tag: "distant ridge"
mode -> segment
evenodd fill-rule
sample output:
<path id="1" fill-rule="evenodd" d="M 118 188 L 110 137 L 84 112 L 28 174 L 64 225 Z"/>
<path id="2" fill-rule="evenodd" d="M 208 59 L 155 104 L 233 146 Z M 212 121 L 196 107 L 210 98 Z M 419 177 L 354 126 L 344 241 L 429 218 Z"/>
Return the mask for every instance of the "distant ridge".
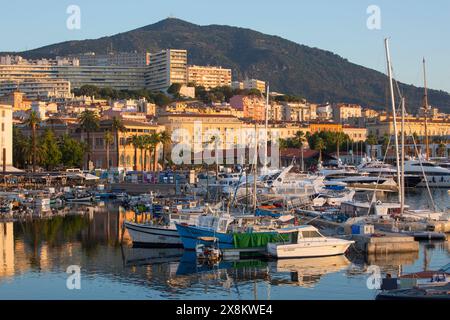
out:
<path id="1" fill-rule="evenodd" d="M 53 57 L 86 52 L 106 53 L 111 46 L 117 51 L 147 51 L 152 52 L 167 48 L 188 49 L 189 64 L 200 64 L 219 65 L 233 69 L 233 79 L 256 78 L 269 81 L 271 89 L 275 91 L 302 96 L 313 102 L 340 102 L 357 103 L 380 110 L 387 107 L 386 88 L 387 80 L 384 74 L 352 63 L 331 52 L 298 44 L 280 37 L 268 35 L 248 29 L 235 27 L 215 25 L 201 26 L 174 18 L 167 18 L 159 22 L 126 32 L 107 37 L 78 41 L 68 41 L 18 53 L 27 58 Z M 406 97 L 409 111 L 416 113 L 422 104 L 423 89 L 411 85 L 399 84 Z M 444 91 L 429 90 L 429 103 L 445 112 L 450 112 L 450 94 Z"/>

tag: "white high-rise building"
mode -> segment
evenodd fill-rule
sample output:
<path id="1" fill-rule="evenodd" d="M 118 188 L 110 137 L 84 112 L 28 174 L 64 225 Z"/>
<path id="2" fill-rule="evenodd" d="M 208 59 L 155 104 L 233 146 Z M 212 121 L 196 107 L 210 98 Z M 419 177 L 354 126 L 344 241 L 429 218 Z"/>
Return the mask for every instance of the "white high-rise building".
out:
<path id="1" fill-rule="evenodd" d="M 156 53 L 152 53 L 150 56 L 150 62 L 146 76 L 146 87 L 153 91 L 165 91 L 174 83 L 187 84 L 187 50 L 167 49 Z"/>

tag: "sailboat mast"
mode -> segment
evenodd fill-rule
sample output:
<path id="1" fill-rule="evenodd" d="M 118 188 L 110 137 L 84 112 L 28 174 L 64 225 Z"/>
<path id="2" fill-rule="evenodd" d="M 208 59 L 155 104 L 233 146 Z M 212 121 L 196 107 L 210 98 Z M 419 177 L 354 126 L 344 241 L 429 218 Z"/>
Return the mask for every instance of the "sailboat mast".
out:
<path id="1" fill-rule="evenodd" d="M 397 182 L 400 188 L 401 183 L 400 178 L 400 167 L 398 133 L 396 117 L 395 99 L 394 92 L 391 60 L 389 48 L 389 39 L 385 38 L 385 44 L 387 63 L 389 82 L 390 91 L 391 99 L 391 103 L 393 119 L 393 123 L 395 146 L 396 159 L 397 173 Z M 399 191 L 399 196 L 400 204 L 402 201 L 402 195 Z"/>
<path id="2" fill-rule="evenodd" d="M 259 144 L 258 137 L 257 122 L 255 122 L 255 139 L 254 158 L 254 168 L 253 187 L 253 209 L 254 213 L 256 213 L 257 201 L 257 171 L 258 151 L 258 142 Z"/>
<path id="3" fill-rule="evenodd" d="M 428 162 L 430 153 L 429 146 L 428 125 L 428 115 L 429 111 L 428 98 L 427 81 L 426 76 L 426 62 L 424 57 L 423 59 L 423 65 L 424 85 L 424 119 L 425 117 L 424 126 L 425 134 L 426 154 L 426 159 Z"/>
<path id="4" fill-rule="evenodd" d="M 405 125 L 405 99 L 406 98 L 402 97 L 401 106 L 401 158 L 401 176 L 400 193 L 401 191 L 400 201 L 401 209 L 400 214 L 403 215 L 405 203 L 405 174 L 404 170 L 405 152 L 405 133 L 404 129 Z"/>
<path id="5" fill-rule="evenodd" d="M 265 144 L 264 153 L 265 151 L 264 157 L 265 155 L 264 162 L 264 172 L 265 174 L 267 169 L 268 163 L 268 131 L 269 105 L 269 84 L 267 84 L 266 95 L 265 114 Z"/>

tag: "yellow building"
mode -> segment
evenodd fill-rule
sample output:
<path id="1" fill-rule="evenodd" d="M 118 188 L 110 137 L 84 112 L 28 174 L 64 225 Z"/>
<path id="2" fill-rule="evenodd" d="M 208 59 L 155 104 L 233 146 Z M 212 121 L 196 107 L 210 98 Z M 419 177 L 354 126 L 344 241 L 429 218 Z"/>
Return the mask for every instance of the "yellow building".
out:
<path id="1" fill-rule="evenodd" d="M 334 121 L 335 121 L 339 123 L 345 122 L 350 118 L 357 118 L 361 117 L 362 113 L 362 108 L 360 105 L 354 104 L 338 103 L 340 104 L 336 104 L 333 108 L 333 113 Z"/>
<path id="2" fill-rule="evenodd" d="M 314 123 L 310 124 L 310 132 L 313 134 L 317 132 L 325 131 L 336 132 L 342 132 L 343 130 L 343 126 L 342 124 L 332 123 Z"/>
<path id="3" fill-rule="evenodd" d="M 138 135 L 136 136 L 147 135 L 164 131 L 164 126 L 142 122 L 127 120 L 123 120 L 123 124 L 126 130 L 118 132 L 118 139 L 119 143 L 117 148 L 116 138 L 113 133 L 113 140 L 110 145 L 109 150 L 109 167 L 118 167 L 117 163 L 117 159 L 119 156 L 119 167 L 128 170 L 134 170 L 134 153 L 135 149 L 130 142 L 133 135 Z M 105 140 L 105 134 L 108 130 L 112 132 L 112 120 L 104 120 L 100 122 L 100 129 L 96 132 L 90 133 L 91 141 L 91 160 L 95 168 L 100 168 L 105 169 L 108 167 L 107 158 L 107 148 Z M 147 151 L 146 156 L 144 160 L 145 153 L 138 149 L 137 158 L 137 170 L 145 170 L 144 164 L 147 164 L 147 168 L 149 167 L 149 163 L 154 159 Z M 80 132 L 81 139 L 85 141 L 86 137 L 84 133 Z M 156 151 L 160 153 L 161 148 L 159 146 Z"/>
<path id="4" fill-rule="evenodd" d="M 243 122 L 234 116 L 230 115 L 203 114 L 197 113 L 169 113 L 158 117 L 158 123 L 162 126 L 164 126 L 166 131 L 171 135 L 175 132 L 179 133 L 176 138 L 172 142 L 173 144 L 180 143 L 189 143 L 194 147 L 194 129 L 199 128 L 200 137 L 201 141 L 197 141 L 203 145 L 208 142 L 210 137 L 207 137 L 206 132 L 209 131 L 214 131 L 219 134 L 222 149 L 223 147 L 224 149 L 227 136 L 227 130 L 237 130 L 243 128 Z"/>
<path id="5" fill-rule="evenodd" d="M 231 86 L 232 74 L 231 69 L 226 69 L 221 67 L 209 66 L 200 66 L 192 65 L 187 68 L 188 75 L 187 79 L 188 83 L 193 83 L 197 86 L 202 86 L 207 89 L 224 86 Z"/>
<path id="6" fill-rule="evenodd" d="M 354 127 L 348 126 L 344 126 L 343 129 L 343 133 L 349 136 L 349 138 L 355 142 L 363 142 L 367 140 L 367 128 Z"/>
<path id="7" fill-rule="evenodd" d="M 386 135 L 390 136 L 394 134 L 394 127 L 392 117 L 386 118 L 387 117 L 381 118 L 381 117 L 372 123 L 368 123 L 367 127 L 369 135 L 374 135 L 380 138 Z M 446 137 L 450 136 L 450 120 L 440 119 L 428 119 L 428 137 Z M 420 137 L 425 136 L 425 118 L 411 117 L 411 116 L 405 119 L 405 136 L 411 136 L 415 134 Z M 398 123 L 398 130 L 400 130 L 400 119 L 397 119 Z"/>

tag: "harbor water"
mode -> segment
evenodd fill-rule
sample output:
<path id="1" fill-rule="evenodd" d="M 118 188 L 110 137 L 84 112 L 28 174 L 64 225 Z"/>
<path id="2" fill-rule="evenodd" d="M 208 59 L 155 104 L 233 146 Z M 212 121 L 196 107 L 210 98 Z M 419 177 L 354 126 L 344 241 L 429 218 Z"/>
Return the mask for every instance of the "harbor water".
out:
<path id="1" fill-rule="evenodd" d="M 76 208 L 77 214 L 28 221 L 0 222 L 0 299 L 244 299 L 270 300 L 283 299 L 374 299 L 378 291 L 372 287 L 379 269 L 381 275 L 415 272 L 426 269 L 435 270 L 450 262 L 450 246 L 448 241 L 434 242 L 421 242 L 419 253 L 366 256 L 355 253 L 347 256 L 323 258 L 270 261 L 254 259 L 221 263 L 215 266 L 197 265 L 194 254 L 180 249 L 156 249 L 132 248 L 128 236 L 121 228 L 123 220 L 133 218 L 134 213 L 126 212 L 113 203 L 107 203 L 103 206 Z M 426 190 L 419 189 L 407 195 L 407 203 L 417 208 L 428 206 Z M 450 196 L 446 190 L 437 190 L 432 193 L 436 203 L 443 208 L 450 206 Z M 80 267 L 79 282 L 73 280 L 73 271 Z"/>

